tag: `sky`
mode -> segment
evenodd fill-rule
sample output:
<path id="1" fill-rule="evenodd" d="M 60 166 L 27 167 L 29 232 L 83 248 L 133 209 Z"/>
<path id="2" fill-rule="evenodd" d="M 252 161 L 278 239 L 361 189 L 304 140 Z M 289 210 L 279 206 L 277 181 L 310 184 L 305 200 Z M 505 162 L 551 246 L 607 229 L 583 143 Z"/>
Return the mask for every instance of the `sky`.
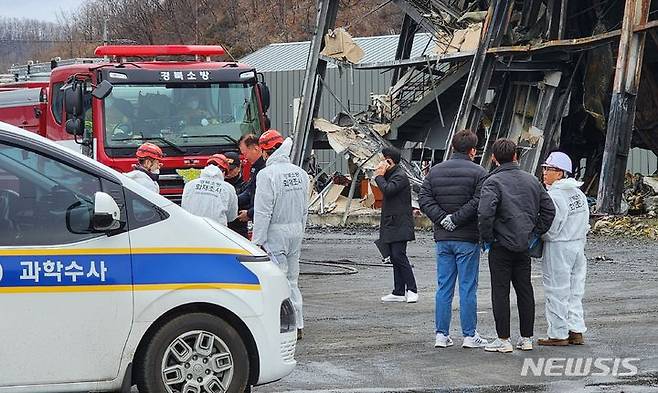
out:
<path id="1" fill-rule="evenodd" d="M 57 16 L 60 10 L 69 11 L 74 10 L 86 0 L 0 0 L 0 15 L 4 17 L 11 17 L 35 19 L 53 22 L 57 22 Z"/>

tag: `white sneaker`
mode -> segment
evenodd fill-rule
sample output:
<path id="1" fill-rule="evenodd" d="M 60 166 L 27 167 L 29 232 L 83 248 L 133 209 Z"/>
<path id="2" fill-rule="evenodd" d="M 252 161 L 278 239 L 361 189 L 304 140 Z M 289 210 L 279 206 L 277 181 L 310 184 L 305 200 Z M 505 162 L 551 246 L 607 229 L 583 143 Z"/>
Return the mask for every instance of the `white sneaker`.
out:
<path id="1" fill-rule="evenodd" d="M 488 344 L 488 341 L 480 337 L 480 336 L 476 331 L 474 335 L 475 336 L 470 337 L 468 336 L 464 337 L 463 343 L 462 346 L 464 348 L 479 348 L 483 347 Z"/>
<path id="2" fill-rule="evenodd" d="M 517 342 L 516 348 L 524 351 L 528 351 L 533 350 L 533 342 L 532 337 L 519 337 L 519 339 Z"/>
<path id="3" fill-rule="evenodd" d="M 451 336 L 446 336 L 441 333 L 436 333 L 435 348 L 445 348 L 451 346 L 453 346 L 453 340 L 449 337 Z"/>
<path id="4" fill-rule="evenodd" d="M 387 295 L 382 297 L 381 300 L 383 302 L 404 302 L 406 301 L 406 297 L 405 296 L 401 296 L 390 294 Z"/>
<path id="5" fill-rule="evenodd" d="M 508 353 L 513 352 L 513 347 L 509 339 L 502 339 L 498 338 L 490 344 L 485 345 L 485 351 L 491 352 L 495 352 Z"/>
<path id="6" fill-rule="evenodd" d="M 406 302 L 409 303 L 415 303 L 417 302 L 419 297 L 418 294 L 412 291 L 407 291 L 406 294 Z"/>

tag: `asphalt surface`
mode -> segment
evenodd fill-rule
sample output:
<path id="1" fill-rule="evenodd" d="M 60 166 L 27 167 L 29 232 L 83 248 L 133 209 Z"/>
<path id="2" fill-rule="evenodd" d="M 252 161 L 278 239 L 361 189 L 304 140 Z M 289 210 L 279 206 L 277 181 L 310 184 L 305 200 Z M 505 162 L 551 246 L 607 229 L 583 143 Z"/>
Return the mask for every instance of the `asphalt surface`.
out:
<path id="1" fill-rule="evenodd" d="M 458 293 L 455 294 L 451 331 L 456 346 L 445 349 L 434 349 L 434 293 L 436 286 L 434 243 L 429 232 L 416 233 L 418 240 L 409 244 L 408 254 L 415 270 L 421 300 L 416 304 L 381 304 L 380 297 L 392 290 L 392 272 L 391 267 L 350 265 L 349 262 L 375 264 L 380 262 L 373 242 L 377 236 L 376 230 L 352 229 L 343 230 L 315 229 L 308 232 L 302 253 L 303 260 L 330 262 L 343 261 L 359 271 L 350 275 L 303 275 L 300 279 L 305 308 L 305 335 L 297 349 L 298 366 L 292 374 L 278 382 L 252 389 L 255 393 L 278 392 L 518 392 L 658 392 L 658 242 L 640 239 L 590 238 L 586 250 L 589 262 L 584 308 L 588 331 L 585 335 L 586 346 L 538 347 L 529 352 L 515 351 L 511 354 L 486 353 L 482 350 L 462 349 L 458 313 Z M 539 358 L 584 358 L 633 358 L 639 374 L 631 377 L 589 375 L 582 377 L 521 375 L 525 357 L 539 363 Z M 488 264 L 484 255 L 481 261 L 478 300 L 478 331 L 486 338 L 496 337 L 491 306 Z M 535 337 L 545 337 L 544 301 L 540 261 L 533 261 L 533 280 L 536 302 Z M 330 273 L 344 270 L 327 266 L 302 265 L 302 273 Z M 514 295 L 511 291 L 512 341 L 518 337 L 518 321 Z"/>

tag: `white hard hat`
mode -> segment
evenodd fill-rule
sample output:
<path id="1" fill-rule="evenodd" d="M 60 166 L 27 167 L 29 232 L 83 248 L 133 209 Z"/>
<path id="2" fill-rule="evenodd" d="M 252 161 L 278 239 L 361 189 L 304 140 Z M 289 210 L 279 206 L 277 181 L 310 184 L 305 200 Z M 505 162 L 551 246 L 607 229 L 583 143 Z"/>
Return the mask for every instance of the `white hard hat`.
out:
<path id="1" fill-rule="evenodd" d="M 562 152 L 557 151 L 550 154 L 546 160 L 542 167 L 550 167 L 559 169 L 569 173 L 573 172 L 572 171 L 572 162 L 568 155 Z"/>

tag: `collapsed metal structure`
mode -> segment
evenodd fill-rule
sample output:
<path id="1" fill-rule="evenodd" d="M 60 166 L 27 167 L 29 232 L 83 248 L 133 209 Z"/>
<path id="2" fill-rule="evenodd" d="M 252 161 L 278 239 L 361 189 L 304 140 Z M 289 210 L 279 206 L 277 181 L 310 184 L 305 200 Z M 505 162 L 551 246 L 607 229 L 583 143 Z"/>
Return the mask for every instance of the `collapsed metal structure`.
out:
<path id="1" fill-rule="evenodd" d="M 478 150 L 480 163 L 487 168 L 491 165 L 491 147 L 497 138 L 505 137 L 518 141 L 520 164 L 525 170 L 536 173 L 540 163 L 551 151 L 559 148 L 571 155 L 575 165 L 575 175 L 584 179 L 586 193 L 597 194 L 597 210 L 601 213 L 619 213 L 627 159 L 631 146 L 649 149 L 658 154 L 658 56 L 654 55 L 658 40 L 658 20 L 652 19 L 658 10 L 649 0 L 604 0 L 592 2 L 578 2 L 566 0 L 494 0 L 490 1 L 446 0 L 390 0 L 405 12 L 395 62 L 357 64 L 321 55 L 327 33 L 334 28 L 340 0 L 318 0 L 318 16 L 295 129 L 294 162 L 305 166 L 313 147 L 327 146 L 315 124 L 327 61 L 352 70 L 376 68 L 393 72 L 391 87 L 384 95 L 374 97 L 370 112 L 353 120 L 363 129 L 380 122 L 387 125 L 386 140 L 402 149 L 411 146 L 409 159 L 436 161 L 447 158 L 452 134 L 466 127 L 477 132 L 481 142 Z M 419 58 L 409 59 L 415 33 L 422 30 L 433 34 L 435 46 L 429 54 Z M 652 42 L 644 45 L 648 34 Z"/>

